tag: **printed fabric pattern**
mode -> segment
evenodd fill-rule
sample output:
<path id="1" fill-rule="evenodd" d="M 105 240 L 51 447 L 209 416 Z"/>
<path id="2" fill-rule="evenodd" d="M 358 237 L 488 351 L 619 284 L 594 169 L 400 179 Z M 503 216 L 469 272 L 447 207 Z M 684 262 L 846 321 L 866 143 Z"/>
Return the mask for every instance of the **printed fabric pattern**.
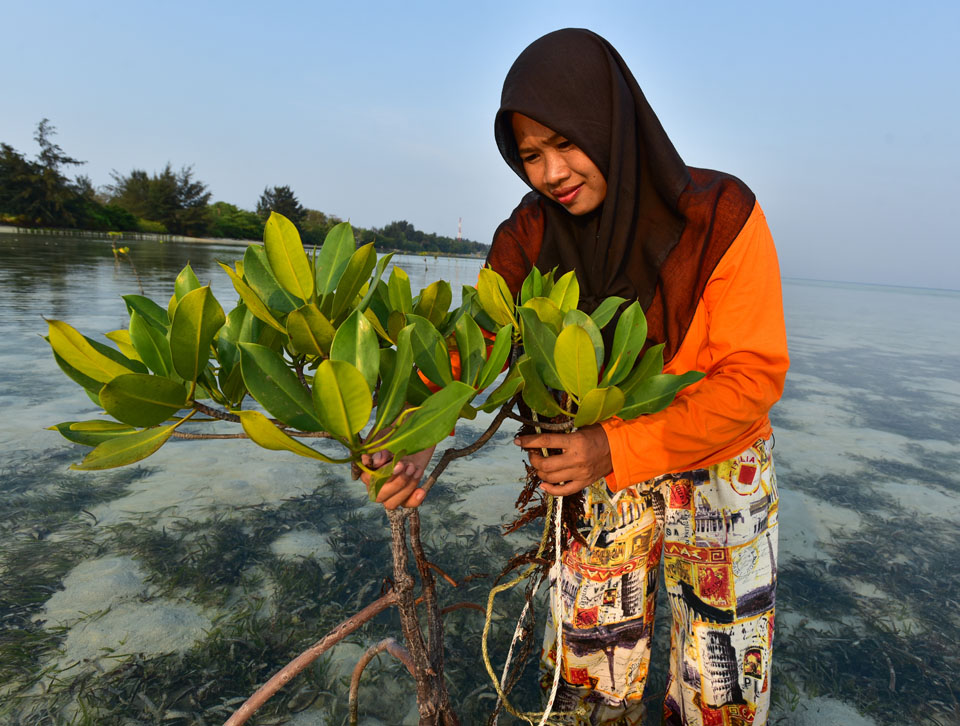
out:
<path id="1" fill-rule="evenodd" d="M 562 618 L 562 672 L 554 712 L 576 713 L 567 723 L 641 725 L 644 717 L 643 694 L 649 666 L 660 561 L 672 612 L 670 668 L 662 722 L 670 726 L 737 726 L 765 724 L 769 707 L 776 579 L 778 494 L 770 447 L 761 439 L 738 456 L 703 469 L 662 476 L 612 494 L 602 483 L 586 489 L 584 521 L 587 547 L 575 542 L 564 555 L 559 581 Z M 557 654 L 555 623 L 550 614 L 541 655 L 542 683 L 549 690 Z"/>

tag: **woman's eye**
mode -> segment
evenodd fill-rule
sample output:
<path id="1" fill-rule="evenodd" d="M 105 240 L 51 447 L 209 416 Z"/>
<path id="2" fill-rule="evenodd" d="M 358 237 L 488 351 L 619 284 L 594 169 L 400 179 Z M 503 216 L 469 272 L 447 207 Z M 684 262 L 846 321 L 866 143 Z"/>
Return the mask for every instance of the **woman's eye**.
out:
<path id="1" fill-rule="evenodd" d="M 565 150 L 576 147 L 571 141 L 567 140 L 563 140 L 557 143 L 557 148 L 561 150 Z"/>
<path id="2" fill-rule="evenodd" d="M 526 164 L 535 162 L 539 156 L 538 154 L 529 154 L 521 157 L 523 163 Z"/>

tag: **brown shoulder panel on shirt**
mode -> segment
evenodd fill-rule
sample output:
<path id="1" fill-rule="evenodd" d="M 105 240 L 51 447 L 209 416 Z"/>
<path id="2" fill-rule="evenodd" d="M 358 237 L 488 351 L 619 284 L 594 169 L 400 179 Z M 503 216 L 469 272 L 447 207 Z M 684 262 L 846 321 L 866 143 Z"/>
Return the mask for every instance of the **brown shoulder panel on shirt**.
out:
<path id="1" fill-rule="evenodd" d="M 538 258 L 543 239 L 544 225 L 544 216 L 539 195 L 535 192 L 530 192 L 524 197 L 508 219 L 497 228 L 486 263 L 502 276 L 513 294 L 518 294 L 524 280 Z"/>

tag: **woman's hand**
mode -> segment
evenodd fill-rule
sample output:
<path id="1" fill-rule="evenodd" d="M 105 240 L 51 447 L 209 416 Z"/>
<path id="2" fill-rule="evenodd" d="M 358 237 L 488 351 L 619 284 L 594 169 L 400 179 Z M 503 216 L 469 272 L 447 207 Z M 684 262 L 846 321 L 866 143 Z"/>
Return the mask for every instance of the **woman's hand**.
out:
<path id="1" fill-rule="evenodd" d="M 417 487 L 435 450 L 435 446 L 412 455 L 405 457 L 393 465 L 393 476 L 384 483 L 377 497 L 376 501 L 384 505 L 386 509 L 395 509 L 399 506 L 416 507 L 422 503 L 427 492 Z M 361 462 L 368 468 L 377 469 L 386 465 L 391 465 L 392 455 L 386 450 L 369 455 L 362 455 Z M 369 489 L 370 475 L 364 472 L 360 478 Z"/>
<path id="2" fill-rule="evenodd" d="M 535 468 L 542 482 L 541 488 L 553 496 L 564 496 L 580 491 L 613 471 L 612 461 L 607 437 L 601 425 L 592 425 L 571 433 L 548 433 L 516 437 L 513 442 L 528 451 L 531 465 Z M 540 452 L 541 448 L 562 450 L 561 454 L 544 457 Z"/>

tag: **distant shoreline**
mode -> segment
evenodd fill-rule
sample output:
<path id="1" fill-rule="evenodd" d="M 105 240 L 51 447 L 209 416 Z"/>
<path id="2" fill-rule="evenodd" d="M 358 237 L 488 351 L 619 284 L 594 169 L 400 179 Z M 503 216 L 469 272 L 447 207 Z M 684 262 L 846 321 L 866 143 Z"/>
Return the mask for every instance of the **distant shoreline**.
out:
<path id="1" fill-rule="evenodd" d="M 204 238 L 179 235 L 139 232 L 127 232 L 50 228 L 21 227 L 10 225 L 0 225 L 0 234 L 46 237 L 75 237 L 108 241 L 139 241 L 163 243 L 206 244 L 213 244 L 244 247 L 261 242 L 258 240 L 246 240 L 227 238 Z M 412 257 L 445 257 L 471 259 L 483 259 L 483 255 L 452 254 L 440 251 L 411 252 L 402 250 L 378 249 L 378 254 L 394 252 Z"/>

